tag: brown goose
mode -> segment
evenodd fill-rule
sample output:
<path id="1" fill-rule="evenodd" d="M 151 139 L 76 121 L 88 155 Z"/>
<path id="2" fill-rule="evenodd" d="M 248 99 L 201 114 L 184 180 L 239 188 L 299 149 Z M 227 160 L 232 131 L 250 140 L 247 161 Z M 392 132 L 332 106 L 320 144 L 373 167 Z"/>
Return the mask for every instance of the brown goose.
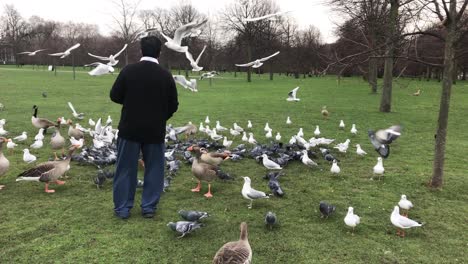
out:
<path id="1" fill-rule="evenodd" d="M 219 166 L 224 160 L 229 159 L 230 155 L 230 152 L 228 151 L 222 152 L 224 153 L 213 152 L 209 152 L 204 148 L 200 148 L 201 155 L 201 159 L 200 159 L 202 162 L 217 166 Z"/>
<path id="2" fill-rule="evenodd" d="M 67 123 L 69 126 L 68 135 L 71 137 L 73 137 L 78 140 L 79 139 L 84 138 L 84 132 L 78 129 L 73 127 L 73 123 L 72 120 L 69 119 L 68 118 Z"/>
<path id="3" fill-rule="evenodd" d="M 34 181 L 45 182 L 45 193 L 54 193 L 56 190 L 49 190 L 48 187 L 49 183 L 54 183 L 62 185 L 66 182 L 58 180 L 69 168 L 71 157 L 73 153 L 77 148 L 76 146 L 72 146 L 69 150 L 68 156 L 65 160 L 44 162 L 40 164 L 35 167 L 20 173 L 16 181 Z"/>
<path id="4" fill-rule="evenodd" d="M 61 120 L 60 117 L 57 121 L 57 125 L 55 127 L 55 132 L 52 134 L 50 142 L 51 146 L 53 150 L 57 150 L 62 149 L 62 157 L 64 154 L 65 138 L 60 134 L 60 130 Z M 59 160 L 58 159 L 56 152 L 54 152 L 55 158 L 55 160 Z"/>
<path id="5" fill-rule="evenodd" d="M 0 176 L 2 176 L 8 171 L 9 167 L 10 164 L 8 158 L 7 160 L 3 153 L 3 143 L 8 141 L 7 140 L 7 139 L 3 137 L 0 137 Z M 0 185 L 0 190 L 4 188 L 4 185 Z"/>
<path id="6" fill-rule="evenodd" d="M 46 130 L 48 127 L 52 127 L 56 125 L 55 123 L 47 119 L 43 118 L 38 118 L 37 116 L 38 108 L 35 104 L 33 107 L 33 114 L 31 118 L 31 121 L 34 127 L 39 128 L 43 128 L 44 130 L 44 135 L 46 131 Z"/>
<path id="7" fill-rule="evenodd" d="M 194 176 L 198 179 L 198 186 L 190 191 L 195 192 L 199 192 L 201 188 L 201 181 L 208 182 L 208 192 L 204 196 L 208 198 L 214 197 L 211 193 L 211 182 L 215 180 L 218 176 L 218 167 L 207 163 L 200 162 L 200 158 L 202 154 L 200 151 L 200 148 L 192 146 L 186 150 L 195 152 L 195 156 L 192 165 L 192 172 Z"/>
<path id="8" fill-rule="evenodd" d="M 247 223 L 242 222 L 240 226 L 241 231 L 240 234 L 240 240 L 236 241 L 229 242 L 225 244 L 219 249 L 214 258 L 212 263 L 215 264 L 250 264 L 252 259 L 252 251 L 248 240 Z"/>

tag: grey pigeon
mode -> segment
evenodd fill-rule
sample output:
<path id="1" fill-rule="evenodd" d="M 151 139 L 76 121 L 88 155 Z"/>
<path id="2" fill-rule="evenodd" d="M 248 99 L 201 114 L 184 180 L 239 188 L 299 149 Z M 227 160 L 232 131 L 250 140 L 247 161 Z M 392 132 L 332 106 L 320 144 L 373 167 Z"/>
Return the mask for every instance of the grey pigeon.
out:
<path id="1" fill-rule="evenodd" d="M 277 225 L 278 221 L 276 214 L 270 211 L 265 216 L 265 223 L 271 230 L 273 227 L 273 226 Z"/>
<path id="2" fill-rule="evenodd" d="M 42 92 L 42 97 L 45 98 L 47 97 L 47 92 Z"/>
<path id="3" fill-rule="evenodd" d="M 177 213 L 185 220 L 190 221 L 198 221 L 209 216 L 210 215 L 206 212 L 189 210 L 181 210 Z"/>
<path id="4" fill-rule="evenodd" d="M 336 206 L 331 205 L 323 201 L 321 201 L 319 207 L 321 214 L 322 219 L 323 217 L 327 218 L 336 210 Z"/>
<path id="5" fill-rule="evenodd" d="M 271 174 L 270 176 L 269 174 L 269 181 L 268 185 L 270 189 L 275 196 L 283 197 L 284 195 L 284 193 L 279 183 L 278 178 L 278 176 L 281 174 L 275 175 Z"/>
<path id="6" fill-rule="evenodd" d="M 106 180 L 106 178 L 104 174 L 102 173 L 98 173 L 96 177 L 94 178 L 94 182 L 96 185 L 99 190 L 103 185 Z"/>
<path id="7" fill-rule="evenodd" d="M 171 176 L 167 176 L 164 180 L 163 192 L 164 191 L 165 193 L 168 189 L 173 178 Z"/>
<path id="8" fill-rule="evenodd" d="M 370 130 L 369 129 L 368 134 L 369 138 L 374 148 L 379 154 L 382 158 L 386 158 L 389 156 L 390 152 L 390 146 L 387 144 L 382 143 L 377 139 L 374 131 Z"/>
<path id="9" fill-rule="evenodd" d="M 197 222 L 185 221 L 178 221 L 176 222 L 170 222 L 166 225 L 171 228 L 171 230 L 178 232 L 178 233 L 182 235 L 177 238 L 181 238 L 195 230 L 200 228 L 204 225 L 202 224 Z"/>

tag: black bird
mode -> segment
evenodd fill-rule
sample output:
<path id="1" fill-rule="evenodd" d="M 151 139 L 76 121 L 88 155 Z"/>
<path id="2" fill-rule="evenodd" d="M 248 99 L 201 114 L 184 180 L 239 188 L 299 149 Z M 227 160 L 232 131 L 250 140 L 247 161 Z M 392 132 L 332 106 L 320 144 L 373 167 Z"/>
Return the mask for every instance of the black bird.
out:
<path id="1" fill-rule="evenodd" d="M 330 205 L 323 201 L 321 201 L 319 207 L 319 209 L 321 213 L 321 218 L 325 217 L 326 219 L 336 210 L 336 206 Z"/>
<path id="2" fill-rule="evenodd" d="M 42 92 L 42 96 L 43 98 L 47 98 L 47 92 Z"/>
<path id="3" fill-rule="evenodd" d="M 231 175 L 220 170 L 218 170 L 217 173 L 219 179 L 224 180 L 234 180 L 234 179 Z"/>
<path id="4" fill-rule="evenodd" d="M 340 160 L 338 159 L 333 155 L 329 153 L 328 153 L 324 155 L 324 159 L 330 162 L 333 162 L 333 160 L 337 160 L 337 162 L 340 162 Z"/>
<path id="5" fill-rule="evenodd" d="M 282 189 L 278 180 L 278 176 L 279 178 L 280 174 L 277 175 L 271 174 L 269 176 L 269 181 L 268 185 L 273 194 L 277 196 L 282 197 L 284 196 L 284 193 Z"/>
<path id="6" fill-rule="evenodd" d="M 189 210 L 179 210 L 178 214 L 185 220 L 195 222 L 193 221 L 198 221 L 204 218 L 210 217 L 208 216 L 210 215 L 206 212 Z"/>
<path id="7" fill-rule="evenodd" d="M 103 185 L 106 180 L 106 178 L 104 174 L 100 173 L 99 172 L 95 178 L 94 177 L 94 182 L 96 185 L 99 190 Z"/>
<path id="8" fill-rule="evenodd" d="M 265 224 L 270 227 L 271 230 L 273 227 L 273 226 L 277 225 L 278 221 L 276 214 L 270 211 L 265 216 Z"/>

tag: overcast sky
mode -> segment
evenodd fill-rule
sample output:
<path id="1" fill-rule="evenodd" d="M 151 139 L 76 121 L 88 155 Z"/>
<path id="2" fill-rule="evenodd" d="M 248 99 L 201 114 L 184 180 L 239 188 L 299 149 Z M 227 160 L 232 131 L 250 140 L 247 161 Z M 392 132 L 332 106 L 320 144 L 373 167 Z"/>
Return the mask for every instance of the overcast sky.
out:
<path id="1" fill-rule="evenodd" d="M 111 15 L 115 7 L 110 0 L 0 0 L 1 7 L 5 4 L 12 4 L 18 9 L 22 16 L 28 18 L 33 15 L 36 15 L 46 19 L 60 21 L 64 22 L 68 21 L 81 22 L 99 25 L 100 31 L 105 34 L 109 33 L 113 24 Z M 313 25 L 321 30 L 324 41 L 331 42 L 335 39 L 333 35 L 334 23 L 337 22 L 327 5 L 323 4 L 324 0 L 276 0 L 277 4 L 280 6 L 281 10 L 295 10 L 289 15 L 295 18 L 301 28 Z M 222 9 L 235 0 L 185 0 L 191 2 L 197 9 L 206 14 L 213 14 Z M 139 7 L 141 9 L 150 9 L 156 7 L 169 8 L 177 2 L 176 0 L 142 0 Z"/>

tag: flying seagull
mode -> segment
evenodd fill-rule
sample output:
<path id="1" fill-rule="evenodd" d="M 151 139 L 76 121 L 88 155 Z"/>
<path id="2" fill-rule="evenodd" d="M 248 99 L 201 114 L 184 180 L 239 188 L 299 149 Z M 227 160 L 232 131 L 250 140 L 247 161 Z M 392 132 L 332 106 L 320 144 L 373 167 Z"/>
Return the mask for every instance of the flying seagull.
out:
<path id="1" fill-rule="evenodd" d="M 106 61 L 110 61 L 106 64 L 110 66 L 114 66 L 120 61 L 115 59 L 126 49 L 128 45 L 126 43 L 123 48 L 117 53 L 108 57 L 99 56 L 88 53 L 88 55 L 89 55 L 96 58 L 100 60 Z"/>
<path id="2" fill-rule="evenodd" d="M 70 55 L 72 50 L 76 49 L 76 48 L 80 47 L 80 43 L 78 43 L 68 49 L 64 52 L 49 54 L 51 56 L 60 56 L 61 60 L 62 59 Z"/>
<path id="3" fill-rule="evenodd" d="M 108 64 L 104 64 L 99 62 L 94 62 L 94 63 L 83 65 L 87 67 L 90 66 L 96 66 L 94 69 L 87 73 L 90 75 L 93 76 L 98 76 L 103 75 L 114 72 L 114 68 Z"/>
<path id="4" fill-rule="evenodd" d="M 205 78 L 212 78 L 216 76 L 216 75 L 220 75 L 215 71 L 211 71 L 211 72 L 204 73 L 200 76 L 200 80 L 204 79 Z"/>
<path id="5" fill-rule="evenodd" d="M 46 50 L 47 49 L 41 49 L 31 52 L 27 51 L 18 53 L 19 54 L 27 54 L 29 56 L 35 56 L 38 52 Z"/>
<path id="6" fill-rule="evenodd" d="M 198 92 L 197 88 L 197 84 L 196 79 L 190 79 L 190 81 L 189 81 L 182 75 L 173 75 L 174 80 L 185 88 L 190 90 L 193 92 Z"/>
<path id="7" fill-rule="evenodd" d="M 278 12 L 271 14 L 265 15 L 260 17 L 252 18 L 245 18 L 244 17 L 243 22 L 252 22 L 261 20 L 269 18 L 290 12 L 292 11 L 280 11 L 282 12 Z"/>
<path id="8" fill-rule="evenodd" d="M 198 56 L 196 60 L 194 60 L 192 54 L 187 50 L 185 53 L 186 57 L 190 62 L 191 67 L 192 65 L 192 71 L 200 71 L 204 68 L 199 66 L 198 65 L 199 61 L 207 46 L 205 45 L 204 47 Z"/>
<path id="9" fill-rule="evenodd" d="M 297 87 L 295 88 L 288 93 L 288 98 L 285 100 L 290 101 L 300 101 L 300 99 L 296 97 L 297 92 L 299 88 L 300 87 Z"/>
<path id="10" fill-rule="evenodd" d="M 209 19 L 205 19 L 201 21 L 194 21 L 180 27 L 175 31 L 174 36 L 172 39 L 161 32 L 161 34 L 167 41 L 165 44 L 166 47 L 175 51 L 184 53 L 188 51 L 188 47 L 186 46 L 181 46 L 182 39 L 188 36 L 190 36 L 198 34 L 202 31 L 200 29 L 208 20 Z"/>
<path id="11" fill-rule="evenodd" d="M 69 107 L 72 111 L 72 115 L 76 118 L 82 120 L 84 117 L 84 113 L 77 113 L 71 102 L 68 102 L 68 105 Z"/>
<path id="12" fill-rule="evenodd" d="M 281 52 L 278 51 L 277 52 L 267 57 L 255 60 L 255 61 L 244 64 L 235 64 L 236 66 L 241 67 L 249 67 L 258 68 L 262 66 L 264 62 L 277 55 Z"/>

